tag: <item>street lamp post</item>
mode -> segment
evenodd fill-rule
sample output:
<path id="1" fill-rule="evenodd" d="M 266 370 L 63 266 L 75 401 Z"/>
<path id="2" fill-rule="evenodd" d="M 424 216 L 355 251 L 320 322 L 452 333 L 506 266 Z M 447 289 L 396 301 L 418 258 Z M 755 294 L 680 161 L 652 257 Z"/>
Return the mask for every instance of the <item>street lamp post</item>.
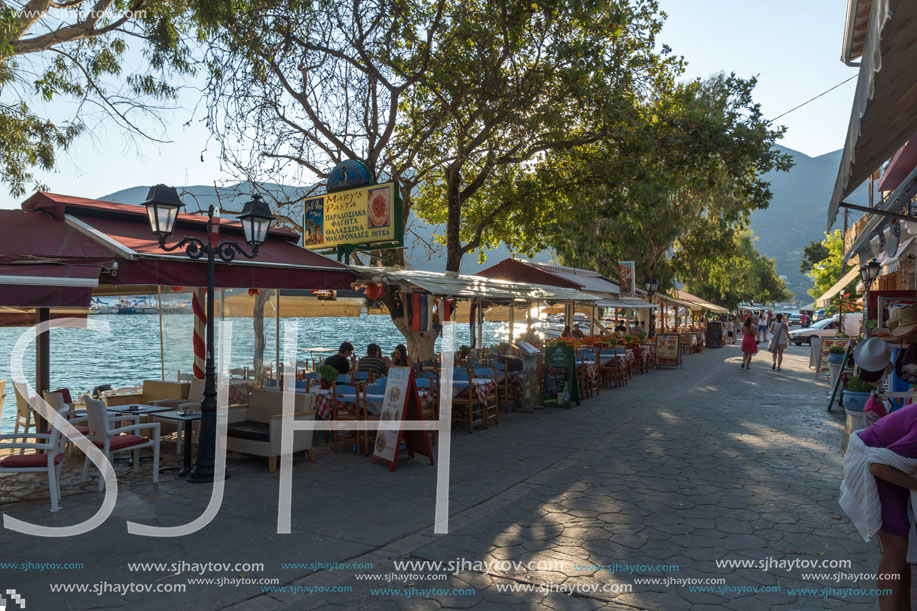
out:
<path id="1" fill-rule="evenodd" d="M 865 286 L 864 299 L 864 313 L 863 328 L 866 329 L 866 325 L 870 319 L 869 316 L 869 293 L 872 284 L 880 274 L 881 266 L 875 258 L 868 263 L 861 266 L 860 271 L 861 279 Z"/>
<path id="2" fill-rule="evenodd" d="M 658 288 L 658 279 L 653 277 L 645 276 L 644 287 L 650 299 L 650 303 L 653 304 L 653 296 Z M 649 330 L 648 328 L 650 338 L 651 337 L 655 336 L 655 328 L 656 316 L 654 312 L 651 312 L 650 317 L 651 324 Z"/>
<path id="3" fill-rule="evenodd" d="M 212 204 L 208 210 L 207 243 L 197 238 L 185 236 L 178 243 L 166 247 L 166 241 L 173 233 L 180 209 L 184 206 L 175 189 L 164 185 L 156 185 L 150 189 L 145 203 L 152 231 L 164 251 L 172 251 L 184 247 L 189 258 L 198 259 L 207 255 L 207 300 L 205 386 L 201 406 L 201 426 L 198 451 L 194 468 L 186 477 L 186 481 L 198 483 L 211 483 L 214 478 L 217 409 L 214 364 L 214 312 L 215 256 L 228 263 L 233 261 L 238 253 L 251 260 L 256 257 L 260 246 L 264 243 L 274 218 L 268 205 L 257 195 L 253 195 L 252 201 L 245 204 L 239 217 L 246 241 L 253 251 L 249 254 L 235 242 L 227 241 L 214 244 L 212 231 L 214 211 Z"/>

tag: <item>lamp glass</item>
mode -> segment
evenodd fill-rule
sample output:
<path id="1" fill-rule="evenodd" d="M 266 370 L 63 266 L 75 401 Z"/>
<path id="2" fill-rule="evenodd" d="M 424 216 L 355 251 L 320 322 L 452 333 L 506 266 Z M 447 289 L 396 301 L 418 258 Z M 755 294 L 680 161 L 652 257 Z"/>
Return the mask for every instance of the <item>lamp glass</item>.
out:
<path id="1" fill-rule="evenodd" d="M 239 217 L 247 243 L 254 248 L 261 245 L 265 242 L 269 230 L 274 219 L 269 207 L 266 203 L 262 201 L 260 195 L 254 195 L 252 201 L 246 203 Z"/>
<path id="2" fill-rule="evenodd" d="M 164 238 L 170 236 L 173 232 L 180 206 L 159 202 L 153 201 L 146 204 L 147 212 L 152 232 L 159 237 Z"/>
<path id="3" fill-rule="evenodd" d="M 878 276 L 881 270 L 881 265 L 874 259 L 868 263 L 867 268 L 867 275 L 869 282 L 875 281 Z"/>

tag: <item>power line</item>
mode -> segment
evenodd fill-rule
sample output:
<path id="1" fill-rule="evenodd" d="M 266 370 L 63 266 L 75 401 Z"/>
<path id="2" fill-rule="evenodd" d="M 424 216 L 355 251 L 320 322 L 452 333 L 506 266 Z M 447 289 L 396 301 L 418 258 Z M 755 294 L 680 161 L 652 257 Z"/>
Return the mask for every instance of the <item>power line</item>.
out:
<path id="1" fill-rule="evenodd" d="M 798 109 L 823 96 L 858 76 L 858 74 L 856 74 L 808 100 L 789 110 L 777 116 L 770 120 L 770 123 Z"/>

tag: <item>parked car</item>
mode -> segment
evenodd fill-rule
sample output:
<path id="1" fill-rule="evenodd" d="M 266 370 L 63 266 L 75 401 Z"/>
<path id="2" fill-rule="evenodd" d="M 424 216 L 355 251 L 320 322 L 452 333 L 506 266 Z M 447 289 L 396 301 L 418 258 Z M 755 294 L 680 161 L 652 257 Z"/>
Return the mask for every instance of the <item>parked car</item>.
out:
<path id="1" fill-rule="evenodd" d="M 788 321 L 788 326 L 797 326 L 801 324 L 801 315 L 798 313 L 785 313 L 784 316 Z"/>
<path id="2" fill-rule="evenodd" d="M 838 319 L 837 315 L 833 317 L 821 320 L 806 328 L 797 329 L 789 332 L 790 341 L 796 345 L 811 344 L 812 337 L 834 337 L 840 332 Z M 848 335 L 854 336 L 858 334 L 861 321 L 862 321 L 862 314 L 858 313 L 845 314 L 844 321 L 845 330 Z"/>

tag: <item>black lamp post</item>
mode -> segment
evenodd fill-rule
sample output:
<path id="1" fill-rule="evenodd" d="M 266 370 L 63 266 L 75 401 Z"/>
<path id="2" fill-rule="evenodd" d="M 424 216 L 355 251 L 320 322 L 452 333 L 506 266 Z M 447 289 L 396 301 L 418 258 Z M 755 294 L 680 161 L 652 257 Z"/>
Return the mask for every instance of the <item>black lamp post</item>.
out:
<path id="1" fill-rule="evenodd" d="M 207 243 L 197 238 L 187 236 L 173 246 L 166 246 L 165 242 L 173 232 L 180 209 L 184 206 L 174 188 L 163 185 L 156 185 L 150 189 L 145 203 L 152 231 L 157 236 L 161 249 L 171 251 L 184 247 L 187 255 L 194 260 L 207 255 L 207 303 L 205 385 L 201 407 L 202 417 L 198 451 L 195 466 L 186 477 L 187 481 L 199 483 L 213 482 L 214 476 L 217 408 L 214 363 L 214 309 L 215 255 L 225 262 L 232 262 L 238 253 L 250 259 L 256 257 L 259 248 L 264 242 L 274 218 L 268 205 L 257 195 L 253 195 L 252 201 L 245 204 L 239 217 L 246 241 L 253 252 L 249 254 L 235 242 L 225 241 L 214 245 L 211 231 L 214 213 L 214 206 L 208 208 Z"/>
<path id="2" fill-rule="evenodd" d="M 864 330 L 866 327 L 866 323 L 870 320 L 869 315 L 869 294 L 872 283 L 877 279 L 881 270 L 881 266 L 875 258 L 868 263 L 860 267 L 860 275 L 865 287 L 864 298 L 864 322 L 863 320 Z"/>
<path id="3" fill-rule="evenodd" d="M 646 276 L 644 282 L 644 287 L 650 299 L 650 303 L 654 303 L 652 298 L 658 288 L 658 279 L 652 277 Z M 655 337 L 655 313 L 653 312 L 650 317 L 650 323 L 648 331 L 650 337 Z"/>
<path id="4" fill-rule="evenodd" d="M 649 277 L 645 277 L 644 286 L 647 293 L 651 298 L 658 288 L 658 279 Z"/>

